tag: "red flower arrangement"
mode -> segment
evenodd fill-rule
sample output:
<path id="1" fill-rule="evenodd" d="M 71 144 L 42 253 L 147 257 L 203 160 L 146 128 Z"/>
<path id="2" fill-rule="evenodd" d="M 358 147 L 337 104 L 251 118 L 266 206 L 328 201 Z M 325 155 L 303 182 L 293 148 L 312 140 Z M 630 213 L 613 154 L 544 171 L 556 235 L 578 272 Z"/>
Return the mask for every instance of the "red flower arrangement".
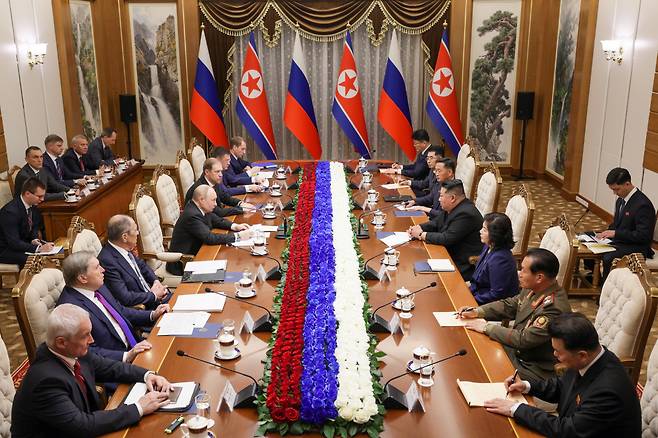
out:
<path id="1" fill-rule="evenodd" d="M 280 318 L 271 360 L 271 378 L 267 391 L 266 404 L 275 422 L 293 422 L 299 420 L 299 409 L 301 401 L 300 384 L 302 372 L 303 333 L 306 305 L 306 295 L 309 285 L 309 261 L 310 253 L 308 244 L 312 226 L 312 216 L 315 199 L 315 176 L 316 164 L 308 164 L 304 166 L 295 215 L 295 224 L 290 241 L 288 265 L 280 313 Z"/>

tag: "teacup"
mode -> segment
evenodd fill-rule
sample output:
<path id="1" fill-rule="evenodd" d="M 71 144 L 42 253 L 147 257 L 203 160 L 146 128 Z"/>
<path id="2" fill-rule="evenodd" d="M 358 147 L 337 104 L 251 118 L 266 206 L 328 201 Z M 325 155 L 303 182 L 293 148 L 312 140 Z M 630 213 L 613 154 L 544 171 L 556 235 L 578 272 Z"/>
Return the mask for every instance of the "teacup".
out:
<path id="1" fill-rule="evenodd" d="M 362 157 L 359 159 L 358 166 L 360 168 L 365 168 L 367 166 L 368 162 L 364 157 Z"/>
<path id="2" fill-rule="evenodd" d="M 281 187 L 278 183 L 274 183 L 271 187 L 270 192 L 271 190 L 271 196 L 280 196 L 282 195 L 281 191 Z"/>
<path id="3" fill-rule="evenodd" d="M 228 334 L 223 333 L 219 336 L 218 340 L 220 351 L 220 355 L 225 358 L 233 356 L 235 352 L 235 336 Z"/>
<path id="4" fill-rule="evenodd" d="M 188 438 L 207 438 L 208 434 L 209 420 L 204 417 L 196 415 L 188 420 L 186 423 L 181 424 L 181 429 L 183 433 L 183 437 Z"/>
<path id="5" fill-rule="evenodd" d="M 367 199 L 368 203 L 372 203 L 372 204 L 376 203 L 379 199 L 380 194 L 375 190 L 374 189 L 370 189 L 367 193 Z"/>
<path id="6" fill-rule="evenodd" d="M 411 369 L 417 369 L 423 365 L 429 360 L 431 352 L 427 347 L 421 345 L 413 350 L 413 361 L 411 365 Z"/>
<path id="7" fill-rule="evenodd" d="M 247 297 L 253 294 L 252 287 L 253 283 L 251 279 L 243 277 L 239 281 L 234 283 L 235 289 L 236 289 L 236 293 L 238 297 Z"/>
<path id="8" fill-rule="evenodd" d="M 385 226 L 387 214 L 382 212 L 378 210 L 374 213 L 373 219 L 373 223 L 377 228 Z"/>
<path id="9" fill-rule="evenodd" d="M 363 177 L 362 180 L 363 184 L 369 184 L 372 182 L 373 174 L 368 171 L 366 171 L 362 173 Z"/>
<path id="10" fill-rule="evenodd" d="M 396 270 L 399 260 L 400 252 L 391 247 L 387 247 L 384 254 L 384 259 L 383 263 L 386 265 L 388 270 Z"/>
<path id="11" fill-rule="evenodd" d="M 276 207 L 273 203 L 269 202 L 263 206 L 262 209 L 263 218 L 268 219 L 275 219 L 276 217 Z"/>
<path id="12" fill-rule="evenodd" d="M 275 173 L 275 178 L 279 180 L 285 180 L 286 178 L 286 169 L 282 166 L 278 168 L 277 169 Z"/>

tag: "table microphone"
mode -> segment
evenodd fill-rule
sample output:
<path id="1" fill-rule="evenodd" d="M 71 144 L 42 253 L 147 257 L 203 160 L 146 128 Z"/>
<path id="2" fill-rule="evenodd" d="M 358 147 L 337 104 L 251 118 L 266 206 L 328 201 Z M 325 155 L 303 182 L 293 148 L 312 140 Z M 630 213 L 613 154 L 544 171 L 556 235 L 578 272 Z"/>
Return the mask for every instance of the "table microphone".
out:
<path id="1" fill-rule="evenodd" d="M 438 282 L 431 282 L 430 284 L 415 291 L 408 294 L 406 297 L 410 297 L 420 292 L 432 287 L 436 287 L 437 283 Z M 394 303 L 398 300 L 397 296 L 395 299 L 391 301 L 381 305 L 374 310 L 373 313 L 373 318 L 376 313 L 376 312 L 382 308 Z"/>
<path id="2" fill-rule="evenodd" d="M 388 245 L 384 250 L 372 257 L 367 260 L 364 264 L 362 269 L 360 273 L 365 280 L 378 280 L 379 278 L 378 271 L 373 269 L 368 266 L 368 263 L 374 259 L 385 254 L 386 249 L 388 249 Z M 391 246 L 391 248 L 397 248 L 407 244 L 414 240 L 408 240 L 408 241 L 401 243 L 397 245 Z"/>
<path id="3" fill-rule="evenodd" d="M 177 356 L 185 357 L 213 366 L 225 370 L 230 371 L 248 378 L 254 382 L 236 393 L 232 408 L 245 408 L 247 407 L 252 408 L 256 399 L 256 395 L 258 391 L 258 382 L 253 377 L 249 375 L 213 362 L 208 361 L 188 354 L 182 350 L 177 350 Z"/>
<path id="4" fill-rule="evenodd" d="M 207 286 L 204 291 L 208 293 L 213 293 L 224 296 L 226 298 L 237 301 L 241 303 L 245 303 L 250 305 L 261 309 L 266 311 L 268 315 L 265 315 L 254 322 L 254 332 L 270 332 L 272 328 L 272 315 L 269 309 L 261 305 L 242 299 L 231 296 L 221 291 L 213 290 Z"/>
<path id="5" fill-rule="evenodd" d="M 258 256 L 266 258 L 273 261 L 278 265 L 274 268 L 267 272 L 266 279 L 269 280 L 280 280 L 282 273 L 282 268 L 281 264 L 279 260 L 266 254 L 258 255 Z M 231 244 L 227 245 L 246 252 L 253 255 L 251 250 L 238 246 Z"/>
<path id="6" fill-rule="evenodd" d="M 364 212 L 359 215 L 358 220 L 357 233 L 356 235 L 357 239 L 367 239 L 370 237 L 368 233 L 368 227 L 363 223 L 362 219 L 366 216 L 374 214 L 378 211 L 382 212 L 390 210 L 399 206 L 405 207 L 408 201 L 403 201 L 399 204 L 395 204 L 367 212 Z"/>
<path id="7" fill-rule="evenodd" d="M 382 305 L 378 307 L 373 311 L 371 316 L 369 328 L 372 332 L 379 333 L 391 333 L 390 322 L 385 318 L 375 313 L 382 308 L 391 304 L 392 304 L 398 300 L 397 296 L 395 299 Z M 433 282 L 428 285 L 417 290 L 407 295 L 408 298 L 422 291 L 436 286 L 437 282 Z"/>
<path id="8" fill-rule="evenodd" d="M 284 196 L 288 198 L 290 200 L 284 205 L 282 205 L 282 210 L 293 210 L 293 201 L 294 201 L 292 197 L 284 193 L 281 193 L 281 196 Z M 270 197 L 273 198 L 277 198 L 280 196 L 272 196 L 271 193 L 271 186 L 269 191 L 270 193 Z"/>
<path id="9" fill-rule="evenodd" d="M 419 368 L 409 370 L 386 381 L 384 387 L 384 391 L 386 396 L 384 400 L 384 406 L 388 409 L 409 409 L 406 400 L 405 393 L 391 385 L 389 386 L 390 382 L 411 373 L 419 371 L 423 368 L 435 365 L 458 356 L 463 356 L 467 354 L 466 349 L 462 349 L 457 352 L 449 356 L 443 358 L 431 363 L 418 367 Z"/>
<path id="10" fill-rule="evenodd" d="M 288 218 L 283 212 L 279 213 L 274 212 L 277 218 L 282 218 L 282 223 L 277 229 L 276 233 L 275 238 L 282 240 L 288 238 Z M 263 212 L 262 207 L 259 211 Z M 270 218 L 266 220 L 271 220 Z"/>

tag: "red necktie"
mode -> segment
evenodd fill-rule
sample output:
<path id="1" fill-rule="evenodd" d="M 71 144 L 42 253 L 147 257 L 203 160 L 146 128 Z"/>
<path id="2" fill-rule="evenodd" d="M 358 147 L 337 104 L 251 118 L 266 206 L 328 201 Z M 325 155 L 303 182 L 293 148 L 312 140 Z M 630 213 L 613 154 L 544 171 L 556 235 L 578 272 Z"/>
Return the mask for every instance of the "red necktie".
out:
<path id="1" fill-rule="evenodd" d="M 80 167 L 83 172 L 85 171 L 85 167 L 83 162 L 82 157 L 79 157 L 79 161 Z"/>
<path id="2" fill-rule="evenodd" d="M 87 392 L 86 381 L 84 377 L 81 372 L 81 367 L 79 361 L 76 360 L 74 366 L 74 376 L 77 383 L 87 403 L 89 402 Z"/>

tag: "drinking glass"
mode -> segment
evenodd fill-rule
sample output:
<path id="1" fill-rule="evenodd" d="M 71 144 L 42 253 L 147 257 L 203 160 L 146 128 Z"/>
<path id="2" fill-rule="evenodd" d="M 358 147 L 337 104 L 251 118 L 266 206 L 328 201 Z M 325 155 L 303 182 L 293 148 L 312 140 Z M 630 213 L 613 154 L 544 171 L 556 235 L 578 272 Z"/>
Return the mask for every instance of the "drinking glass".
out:
<path id="1" fill-rule="evenodd" d="M 214 420 L 209 418 L 210 412 L 211 396 L 206 392 L 201 390 L 195 398 L 195 406 L 197 411 L 196 415 L 200 417 L 206 418 L 208 421 L 208 428 L 211 428 L 214 424 Z"/>

